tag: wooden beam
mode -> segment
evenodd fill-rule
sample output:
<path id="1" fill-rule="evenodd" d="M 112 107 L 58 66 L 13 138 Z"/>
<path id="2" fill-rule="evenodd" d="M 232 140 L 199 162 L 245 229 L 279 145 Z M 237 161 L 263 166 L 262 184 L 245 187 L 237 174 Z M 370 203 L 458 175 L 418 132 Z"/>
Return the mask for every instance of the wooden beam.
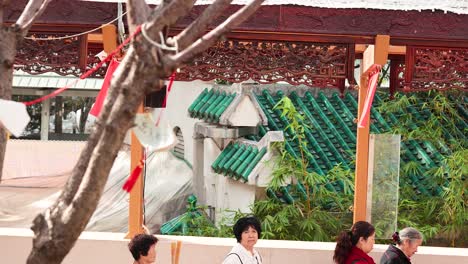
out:
<path id="1" fill-rule="evenodd" d="M 389 46 L 389 50 L 388 54 L 391 55 L 405 55 L 406 53 L 406 46 L 399 46 L 391 45 Z"/>
<path id="2" fill-rule="evenodd" d="M 107 24 L 109 25 L 105 25 L 102 29 L 103 41 L 104 51 L 108 54 L 117 48 L 117 35 L 116 26 L 112 24 Z"/>
<path id="3" fill-rule="evenodd" d="M 88 43 L 103 43 L 103 34 L 88 34 Z"/>
<path id="4" fill-rule="evenodd" d="M 368 218 L 367 214 L 368 170 L 369 148 L 369 136 L 370 120 L 366 120 L 368 121 L 366 126 L 361 128 L 357 128 L 356 160 L 355 177 L 354 213 L 353 218 L 353 222 L 362 221 L 366 221 Z M 358 102 L 358 113 L 357 120 L 359 120 L 363 111 L 364 105 L 368 92 L 367 88 L 368 82 L 368 69 L 374 64 L 379 64 L 383 65 L 387 62 L 390 37 L 383 35 L 376 36 L 375 46 L 373 45 L 368 46 L 364 52 L 363 57 L 363 61 L 361 65 L 361 75 Z"/>
<path id="5" fill-rule="evenodd" d="M 389 47 L 388 54 L 391 55 L 406 55 L 406 46 L 402 46 L 390 45 Z M 362 54 L 366 49 L 368 45 L 364 44 L 356 44 L 355 47 L 355 53 L 359 53 Z"/>

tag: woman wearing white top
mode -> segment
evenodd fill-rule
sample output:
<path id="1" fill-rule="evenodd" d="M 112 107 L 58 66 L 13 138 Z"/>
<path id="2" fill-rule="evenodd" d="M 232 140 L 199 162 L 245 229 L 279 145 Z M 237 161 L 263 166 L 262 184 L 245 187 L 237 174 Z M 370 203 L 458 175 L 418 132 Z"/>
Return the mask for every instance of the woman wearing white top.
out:
<path id="1" fill-rule="evenodd" d="M 234 246 L 230 252 L 226 257 L 223 262 L 223 264 L 262 264 L 262 259 L 259 253 L 254 249 L 254 245 L 256 244 L 261 234 L 261 226 L 259 220 L 256 218 L 251 216 L 241 218 L 236 222 L 233 228 L 233 231 L 238 243 Z"/>

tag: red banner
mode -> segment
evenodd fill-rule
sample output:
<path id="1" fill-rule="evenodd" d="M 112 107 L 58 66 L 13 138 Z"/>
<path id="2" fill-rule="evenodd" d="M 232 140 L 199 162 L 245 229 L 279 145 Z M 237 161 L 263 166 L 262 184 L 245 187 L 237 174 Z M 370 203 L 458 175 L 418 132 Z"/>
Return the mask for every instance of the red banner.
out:
<path id="1" fill-rule="evenodd" d="M 117 60 L 113 59 L 110 63 L 106 72 L 102 87 L 99 93 L 96 98 L 95 102 L 89 113 L 90 114 L 96 117 L 98 117 L 99 113 L 100 113 L 105 99 L 107 95 L 108 90 L 113 74 L 119 65 L 120 64 Z"/>
<path id="2" fill-rule="evenodd" d="M 369 74 L 368 88 L 367 86 L 368 91 L 362 112 L 358 123 L 358 127 L 361 128 L 365 127 L 368 125 L 368 121 L 372 104 L 376 90 L 377 86 L 377 81 L 380 73 L 381 67 L 380 65 L 375 64 L 370 68 L 375 68 L 375 71 L 371 71 Z"/>

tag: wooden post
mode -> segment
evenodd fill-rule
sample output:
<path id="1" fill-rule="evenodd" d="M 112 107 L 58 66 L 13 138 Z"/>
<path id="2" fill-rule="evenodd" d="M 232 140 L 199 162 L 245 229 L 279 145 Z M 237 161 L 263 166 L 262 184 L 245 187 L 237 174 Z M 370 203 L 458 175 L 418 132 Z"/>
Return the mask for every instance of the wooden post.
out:
<path id="1" fill-rule="evenodd" d="M 141 174 L 130 193 L 129 204 L 128 231 L 126 238 L 132 238 L 137 234 L 144 233 L 143 222 L 143 192 L 144 190 L 143 177 Z M 132 131 L 131 136 L 131 168 L 130 173 L 137 167 L 140 161 L 143 156 L 143 149 L 141 144 L 135 134 Z M 137 113 L 143 113 L 143 103 L 138 107 Z"/>
<path id="2" fill-rule="evenodd" d="M 104 51 L 108 54 L 113 51 L 117 48 L 117 35 L 116 26 L 112 24 L 110 24 L 102 27 L 103 43 Z"/>
<path id="3" fill-rule="evenodd" d="M 367 221 L 367 196 L 368 174 L 369 142 L 369 136 L 370 122 L 368 121 L 366 126 L 362 128 L 357 128 L 356 160 L 355 177 L 354 213 L 353 218 L 353 222 L 362 221 Z M 374 64 L 386 64 L 388 56 L 389 44 L 390 37 L 387 35 L 376 35 L 375 46 L 371 45 L 364 51 L 362 64 L 361 65 L 361 76 L 358 96 L 358 113 L 357 120 L 360 120 L 365 100 L 367 96 L 368 74 L 367 70 Z"/>
<path id="4" fill-rule="evenodd" d="M 131 238 L 135 235 L 143 232 L 143 180 L 141 174 L 130 193 L 129 202 L 128 231 L 126 238 Z M 108 54 L 117 48 L 117 35 L 116 26 L 112 24 L 103 27 L 102 32 L 104 51 Z M 133 132 L 131 134 L 131 165 L 129 174 L 137 167 L 143 155 L 143 149 L 141 144 Z M 143 113 L 143 105 L 141 104 L 136 112 Z"/>

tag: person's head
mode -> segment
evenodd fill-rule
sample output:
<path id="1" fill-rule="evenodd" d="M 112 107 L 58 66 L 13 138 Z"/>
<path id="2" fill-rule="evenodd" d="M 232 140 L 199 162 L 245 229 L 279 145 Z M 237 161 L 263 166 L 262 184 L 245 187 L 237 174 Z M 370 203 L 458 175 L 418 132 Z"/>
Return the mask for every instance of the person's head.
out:
<path id="1" fill-rule="evenodd" d="M 156 254 L 155 247 L 158 240 L 155 236 L 146 234 L 139 234 L 134 236 L 134 238 L 129 242 L 128 247 L 134 259 L 140 263 L 154 263 L 156 258 Z"/>
<path id="2" fill-rule="evenodd" d="M 346 231 L 341 233 L 338 237 L 333 259 L 335 263 L 341 264 L 345 263 L 346 259 L 349 255 L 353 247 L 354 246 L 360 249 L 366 253 L 369 253 L 373 248 L 375 241 L 375 229 L 370 223 L 363 221 L 357 221 L 352 227 L 350 231 Z"/>
<path id="3" fill-rule="evenodd" d="M 414 255 L 417 251 L 418 247 L 422 244 L 423 238 L 422 234 L 416 229 L 411 227 L 406 227 L 399 232 L 395 232 L 392 237 L 393 240 L 405 255 L 409 258 Z"/>
<path id="4" fill-rule="evenodd" d="M 258 219 L 252 216 L 247 217 L 243 217 L 238 220 L 233 227 L 233 232 L 236 238 L 238 243 L 239 243 L 247 249 L 251 250 L 258 240 L 261 235 L 261 225 Z"/>

